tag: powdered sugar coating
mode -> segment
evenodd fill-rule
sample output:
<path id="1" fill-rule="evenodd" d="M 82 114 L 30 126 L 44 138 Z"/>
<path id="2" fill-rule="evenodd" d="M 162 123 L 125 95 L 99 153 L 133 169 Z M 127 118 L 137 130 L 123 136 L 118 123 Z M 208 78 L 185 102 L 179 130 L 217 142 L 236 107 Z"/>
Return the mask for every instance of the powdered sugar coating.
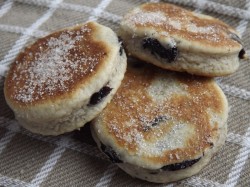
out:
<path id="1" fill-rule="evenodd" d="M 189 11 L 173 5 L 165 3 L 146 3 L 142 5 L 133 9 L 132 11 L 125 15 L 124 19 L 122 21 L 121 26 L 125 28 L 130 28 L 133 33 L 137 34 L 140 32 L 145 31 L 145 36 L 149 35 L 154 32 L 160 35 L 163 32 L 172 37 L 179 40 L 185 40 L 185 42 L 191 42 L 193 41 L 198 42 L 202 45 L 206 44 L 214 47 L 223 45 L 237 48 L 241 48 L 241 44 L 231 38 L 230 35 L 231 32 L 236 33 L 232 28 L 221 21 L 217 19 L 205 15 L 194 13 Z"/>
<path id="2" fill-rule="evenodd" d="M 60 31 L 39 40 L 30 47 L 26 48 L 24 52 L 20 54 L 16 61 L 13 70 L 11 84 L 14 84 L 12 94 L 12 98 L 18 102 L 27 103 L 31 103 L 38 100 L 42 100 L 49 97 L 53 97 L 55 95 L 62 94 L 70 91 L 75 83 L 82 81 L 95 73 L 95 69 L 100 61 L 105 57 L 106 51 L 97 43 L 94 47 L 95 42 L 91 41 L 92 28 L 88 25 L 84 25 L 76 29 Z"/>
<path id="3" fill-rule="evenodd" d="M 167 19 L 163 13 L 159 12 L 145 12 L 139 11 L 135 13 L 133 17 L 128 17 L 127 20 L 129 23 L 130 24 L 134 25 L 136 24 L 140 24 L 144 25 L 149 23 L 157 25 L 160 25 L 167 21 Z"/>
<path id="4" fill-rule="evenodd" d="M 224 125 L 224 114 L 226 111 L 223 105 L 223 100 L 218 91 L 214 82 L 210 79 L 200 77 L 196 77 L 163 71 L 144 64 L 144 67 L 136 68 L 129 66 L 122 84 L 112 101 L 95 120 L 94 125 L 97 135 L 101 142 L 106 145 L 111 146 L 118 155 L 120 154 L 124 161 L 138 164 L 144 167 L 148 164 L 155 168 L 158 163 L 158 167 L 174 163 L 179 163 L 186 160 L 190 160 L 202 157 L 203 153 L 212 146 L 210 144 L 216 142 L 218 136 L 219 126 Z M 220 117 L 211 120 L 210 115 L 215 114 Z"/>

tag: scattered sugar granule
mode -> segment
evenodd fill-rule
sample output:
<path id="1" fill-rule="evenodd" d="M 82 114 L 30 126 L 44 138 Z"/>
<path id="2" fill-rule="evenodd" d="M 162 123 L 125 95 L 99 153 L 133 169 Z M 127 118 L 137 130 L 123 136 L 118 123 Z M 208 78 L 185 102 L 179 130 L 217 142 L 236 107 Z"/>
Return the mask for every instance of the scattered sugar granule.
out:
<path id="1" fill-rule="evenodd" d="M 82 55 L 77 54 L 78 47 L 76 43 L 84 39 L 84 34 L 89 33 L 90 29 L 83 27 L 82 26 L 81 31 L 67 31 L 63 32 L 57 37 L 52 36 L 44 43 L 39 47 L 40 51 L 34 53 L 30 53 L 27 55 L 33 59 L 29 63 L 25 62 L 25 57 L 23 63 L 16 62 L 17 66 L 18 75 L 14 73 L 13 77 L 13 81 L 15 81 L 17 86 L 16 89 L 17 91 L 14 96 L 15 99 L 22 102 L 27 103 L 40 99 L 43 99 L 43 95 L 53 95 L 57 92 L 63 92 L 68 91 L 70 84 L 73 84 L 73 78 L 74 74 L 81 72 L 81 76 L 88 72 L 92 72 L 94 67 L 98 63 L 98 59 L 101 54 L 94 54 L 96 55 L 85 57 L 84 52 L 80 54 Z M 21 89 L 18 88 L 21 82 L 22 84 Z M 85 45 L 86 50 L 89 50 L 87 45 Z"/>
<path id="2" fill-rule="evenodd" d="M 149 23 L 157 25 L 162 24 L 167 21 L 167 19 L 163 13 L 159 12 L 147 12 L 139 11 L 132 16 L 128 18 L 128 22 L 129 20 L 130 24 L 134 25 L 135 24 L 139 24 L 143 25 Z"/>

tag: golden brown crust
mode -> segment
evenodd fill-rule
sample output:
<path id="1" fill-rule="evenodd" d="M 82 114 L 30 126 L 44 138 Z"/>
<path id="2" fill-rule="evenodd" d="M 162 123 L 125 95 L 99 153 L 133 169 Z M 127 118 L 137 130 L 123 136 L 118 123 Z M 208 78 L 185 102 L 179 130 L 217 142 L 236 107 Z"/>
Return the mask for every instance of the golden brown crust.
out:
<path id="1" fill-rule="evenodd" d="M 107 61 L 110 49 L 103 43 L 99 41 L 96 41 L 97 29 L 95 24 L 91 22 L 89 23 L 62 30 L 51 34 L 43 38 L 39 39 L 33 44 L 20 53 L 12 65 L 6 78 L 5 87 L 5 94 L 11 101 L 20 106 L 35 105 L 34 104 L 66 97 L 79 87 L 85 84 L 100 71 Z"/>
<path id="2" fill-rule="evenodd" d="M 131 25 L 133 25 L 140 30 L 153 28 L 157 32 L 166 32 L 166 34 L 171 36 L 178 40 L 185 40 L 189 42 L 197 43 L 203 46 L 214 48 L 220 48 L 224 46 L 230 47 L 232 51 L 227 51 L 227 53 L 238 51 L 243 47 L 237 40 L 232 39 L 231 33 L 236 33 L 236 31 L 226 24 L 219 20 L 208 16 L 203 15 L 199 15 L 174 5 L 169 4 L 165 3 L 145 3 L 139 7 L 140 11 L 138 10 L 134 12 L 133 11 L 125 16 L 125 20 L 129 20 Z"/>
<path id="3" fill-rule="evenodd" d="M 116 148 L 126 150 L 128 155 L 140 155 L 141 160 L 151 163 L 167 165 L 201 157 L 206 150 L 211 147 L 218 136 L 218 121 L 212 122 L 211 112 L 218 115 L 222 115 L 226 112 L 225 105 L 225 100 L 222 99 L 221 92 L 218 88 L 213 79 L 201 77 L 196 77 L 186 74 L 176 74 L 169 72 L 164 72 L 150 65 L 145 65 L 147 68 L 134 68 L 130 66 L 128 68 L 121 86 L 111 102 L 98 117 L 97 122 L 105 137 L 110 137 L 114 143 Z M 184 88 L 185 94 L 176 92 L 168 95 L 159 102 L 149 94 L 149 90 L 155 78 L 163 79 L 170 74 L 170 79 L 174 79 L 174 85 L 170 85 L 170 89 L 174 89 L 176 84 Z M 178 131 L 178 127 L 188 129 L 187 135 L 179 134 L 174 135 L 175 141 L 181 141 L 182 145 L 173 149 L 168 148 L 165 144 L 158 144 L 159 150 L 154 148 L 155 152 L 150 146 L 156 146 L 156 142 Z M 158 150 L 162 154 L 156 154 Z M 148 146 L 145 150 L 143 146 Z M 157 122 L 160 124 L 152 124 Z"/>

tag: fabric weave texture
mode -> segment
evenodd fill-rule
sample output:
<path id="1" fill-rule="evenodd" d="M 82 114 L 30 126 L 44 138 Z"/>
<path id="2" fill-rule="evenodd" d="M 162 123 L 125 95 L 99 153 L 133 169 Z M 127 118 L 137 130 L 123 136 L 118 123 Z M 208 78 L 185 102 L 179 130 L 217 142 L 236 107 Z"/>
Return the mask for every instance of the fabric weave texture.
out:
<path id="1" fill-rule="evenodd" d="M 33 42 L 38 38 L 61 28 L 92 20 L 109 27 L 117 32 L 121 18 L 129 10 L 137 5 L 149 1 L 141 0 L 52 0 L 0 0 L 0 186 L 99 186 L 179 186 L 193 186 L 197 187 L 206 186 L 243 186 L 250 186 L 250 63 L 249 59 L 241 62 L 239 70 L 230 76 L 216 78 L 217 82 L 228 98 L 230 109 L 228 123 L 228 133 L 226 142 L 222 149 L 217 153 L 206 167 L 197 175 L 175 183 L 167 184 L 155 184 L 133 178 L 108 161 L 104 155 L 98 150 L 90 134 L 89 126 L 84 127 L 82 131 L 73 132 L 54 137 L 34 134 L 20 127 L 13 114 L 5 102 L 3 91 L 4 79 L 4 72 L 8 69 L 8 65 L 12 63 L 17 55 L 24 47 Z M 240 0 L 236 1 L 230 0 L 163 0 L 162 2 L 172 3 L 186 8 L 190 10 L 213 16 L 220 19 L 235 28 L 242 36 L 247 54 L 250 56 L 250 0 Z"/>

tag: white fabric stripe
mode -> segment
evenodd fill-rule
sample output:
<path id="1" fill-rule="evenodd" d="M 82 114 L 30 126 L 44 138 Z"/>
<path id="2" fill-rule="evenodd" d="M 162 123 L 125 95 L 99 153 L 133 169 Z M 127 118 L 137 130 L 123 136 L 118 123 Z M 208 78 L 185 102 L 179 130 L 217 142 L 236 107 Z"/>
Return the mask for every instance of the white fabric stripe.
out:
<path id="1" fill-rule="evenodd" d="M 5 73 L 8 71 L 9 67 L 6 65 L 1 65 L 0 63 L 0 78 L 1 76 L 5 77 Z"/>
<path id="2" fill-rule="evenodd" d="M 8 12 L 11 8 L 13 4 L 13 0 L 8 0 L 1 6 L 0 11 L 0 17 L 1 17 Z"/>
<path id="3" fill-rule="evenodd" d="M 236 29 L 241 37 L 242 37 L 242 36 L 246 29 L 248 24 L 248 21 L 244 20 L 241 20 L 237 28 Z"/>
<path id="4" fill-rule="evenodd" d="M 241 20 L 237 28 L 235 29 L 239 32 L 240 36 L 242 36 L 246 29 L 248 24 L 248 20 L 242 19 L 244 20 Z M 245 7 L 249 12 L 250 10 L 250 0 L 249 2 L 247 1 L 246 2 Z"/>
<path id="5" fill-rule="evenodd" d="M 168 0 L 168 2 L 173 3 L 180 4 L 188 6 L 192 6 L 196 8 L 198 3 L 201 1 L 203 1 L 204 5 L 203 9 L 207 11 L 218 13 L 223 15 L 227 15 L 233 17 L 235 17 L 243 19 L 250 19 L 250 13 L 249 11 L 238 8 L 233 7 L 222 4 L 216 2 L 205 0 Z"/>
<path id="6" fill-rule="evenodd" d="M 31 184 L 25 182 L 18 179 L 14 179 L 9 177 L 0 175 L 0 186 L 9 187 L 9 186 L 14 187 L 27 187 Z"/>
<path id="7" fill-rule="evenodd" d="M 107 158 L 104 154 L 100 152 L 96 146 L 93 146 L 86 143 L 77 141 L 73 139 L 70 139 L 69 144 L 68 143 L 67 148 L 71 149 L 71 150 L 80 152 L 90 156 L 92 156 L 102 159 L 107 160 Z M 63 146 L 65 145 L 60 145 Z"/>
<path id="8" fill-rule="evenodd" d="M 226 141 L 232 143 L 240 145 L 244 147 L 248 147 L 250 150 L 250 137 L 244 136 L 237 134 L 232 133 L 228 133 Z"/>
<path id="9" fill-rule="evenodd" d="M 110 181 L 111 183 L 112 177 L 117 173 L 115 172 L 119 169 L 118 168 L 115 164 L 110 164 L 107 169 L 104 173 L 102 177 L 98 183 L 97 182 L 96 187 L 104 187 L 109 186 Z"/>
<path id="10" fill-rule="evenodd" d="M 234 166 L 232 167 L 228 176 L 228 181 L 227 179 L 226 184 L 228 187 L 232 187 L 236 186 L 237 183 L 241 175 L 241 171 L 242 171 L 244 167 L 246 162 L 248 159 L 250 152 L 250 151 L 249 147 L 243 147 L 239 150 L 239 154 L 238 154 L 234 163 Z M 249 127 L 246 132 L 245 136 L 250 136 L 250 127 Z"/>
<path id="11" fill-rule="evenodd" d="M 67 3 L 62 2 L 58 7 L 59 8 L 67 10 L 77 11 L 78 12 L 82 12 L 90 14 L 93 12 L 94 8 L 82 5 L 77 4 Z M 113 22 L 116 23 L 121 20 L 121 16 L 116 15 L 105 11 L 104 11 L 98 16 Z M 38 1 L 24 0 L 15 0 L 22 3 L 25 3 L 39 6 L 43 6 L 50 7 L 49 2 L 50 1 L 42 0 Z"/>
<path id="12" fill-rule="evenodd" d="M 191 177 L 183 181 L 182 184 L 187 185 L 191 185 L 193 187 L 202 187 L 200 186 L 205 187 L 227 187 L 223 184 L 221 184 L 217 182 L 206 179 L 200 178 L 201 177 L 197 177 L 193 176 L 195 177 Z"/>
<path id="13" fill-rule="evenodd" d="M 119 24 L 120 20 L 121 22 L 122 16 L 120 16 L 104 11 L 103 11 L 100 16 L 101 17 L 113 22 L 117 24 Z"/>
<path id="14" fill-rule="evenodd" d="M 4 135 L 0 140 L 0 156 L 1 154 L 8 144 L 12 139 L 15 135 L 16 133 L 11 131 L 7 131 Z"/>
<path id="15" fill-rule="evenodd" d="M 173 187 L 174 185 L 174 183 L 166 184 L 162 183 L 164 184 L 158 184 L 155 186 L 160 187 Z M 142 182 L 142 186 L 146 186 L 144 185 L 143 184 L 145 183 L 143 183 Z M 147 181 L 144 182 L 147 183 Z"/>
<path id="16" fill-rule="evenodd" d="M 197 8 L 193 11 L 197 13 L 202 13 L 203 8 L 205 4 L 205 2 L 203 1 L 197 1 L 196 7 Z"/>
<path id="17" fill-rule="evenodd" d="M 250 50 L 246 50 L 246 55 L 247 53 L 248 58 L 250 58 Z"/>
<path id="18" fill-rule="evenodd" d="M 57 7 L 62 9 L 69 10 L 70 10 L 78 12 L 82 12 L 86 13 L 91 14 L 91 12 L 92 12 L 94 8 L 89 7 L 87 6 L 74 4 L 66 3 L 61 3 L 59 7 Z M 44 6 L 48 6 L 46 3 Z"/>
<path id="19" fill-rule="evenodd" d="M 98 148 L 91 145 L 87 144 L 83 142 L 79 142 L 68 138 L 68 144 L 62 144 L 59 140 L 58 142 L 58 137 L 50 136 L 44 136 L 32 133 L 22 128 L 20 131 L 21 135 L 22 134 L 40 141 L 51 143 L 55 145 L 70 149 L 74 151 L 80 152 L 91 156 L 97 157 L 101 159 L 107 159 L 104 154 L 101 153 L 98 149 Z M 19 126 L 18 122 L 14 120 L 10 120 L 2 117 L 0 117 L 0 121 L 4 121 L 3 122 L 0 126 L 1 127 L 13 132 L 19 132 L 17 129 Z M 6 124 L 10 124 L 11 125 L 6 125 Z"/>
<path id="20" fill-rule="evenodd" d="M 226 94 L 236 97 L 246 100 L 249 100 L 250 98 L 250 91 L 243 89 L 238 88 L 234 86 L 230 86 L 225 84 L 222 84 L 217 78 L 217 83 Z"/>
<path id="21" fill-rule="evenodd" d="M 48 159 L 40 170 L 31 182 L 31 187 L 35 187 L 38 186 L 43 182 L 53 169 L 57 162 L 59 160 L 66 149 L 67 148 L 59 146 L 55 148 L 53 152 L 49 157 Z M 67 139 L 61 138 L 60 143 L 66 145 L 68 143 Z"/>
<path id="22" fill-rule="evenodd" d="M 15 135 L 16 133 L 20 131 L 20 127 L 14 124 L 10 123 L 9 122 L 9 121 L 4 120 L 2 121 L 6 121 L 4 128 L 6 128 L 8 130 L 0 140 L 0 155 L 4 149 L 5 149 L 8 144 L 12 139 Z"/>
<path id="23" fill-rule="evenodd" d="M 11 8 L 13 4 L 13 1 L 12 0 L 8 0 L 1 6 L 0 11 L 0 18 L 8 12 Z M 1 62 L 0 64 L 0 76 L 4 76 L 5 74 L 6 71 L 7 73 L 8 67 L 5 65 L 1 65 Z"/>
<path id="24" fill-rule="evenodd" d="M 167 184 L 157 185 L 159 187 L 173 187 L 174 185 L 172 182 L 171 184 Z"/>
<path id="25" fill-rule="evenodd" d="M 102 0 L 100 4 L 95 8 L 91 14 L 91 15 L 88 20 L 91 21 L 96 21 L 99 17 L 100 15 L 104 10 L 112 1 L 113 0 Z"/>
<path id="26" fill-rule="evenodd" d="M 0 63 L 1 64 L 8 64 L 12 62 L 16 56 L 24 46 L 27 42 L 30 37 L 31 33 L 32 33 L 37 29 L 46 21 L 50 18 L 56 9 L 56 6 L 63 0 L 56 0 L 51 2 L 51 8 L 42 16 L 34 23 L 25 31 L 24 35 L 23 35 L 17 40 L 12 48 L 8 51 L 7 56 L 6 54 L 4 58 Z"/>
<path id="27" fill-rule="evenodd" d="M 21 34 L 26 34 L 27 32 L 27 28 L 18 26 L 7 25 L 5 24 L 0 24 L 0 30 L 2 31 L 14 33 Z M 44 31 L 38 30 L 36 30 L 32 33 L 28 33 L 29 35 L 30 36 L 40 38 L 38 37 L 42 37 L 50 33 Z"/>

